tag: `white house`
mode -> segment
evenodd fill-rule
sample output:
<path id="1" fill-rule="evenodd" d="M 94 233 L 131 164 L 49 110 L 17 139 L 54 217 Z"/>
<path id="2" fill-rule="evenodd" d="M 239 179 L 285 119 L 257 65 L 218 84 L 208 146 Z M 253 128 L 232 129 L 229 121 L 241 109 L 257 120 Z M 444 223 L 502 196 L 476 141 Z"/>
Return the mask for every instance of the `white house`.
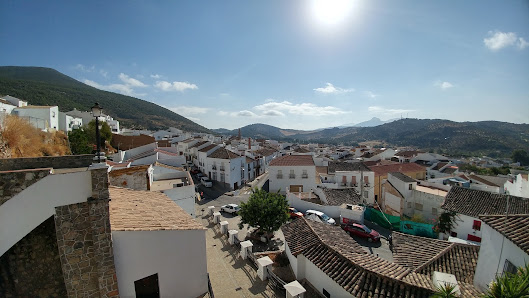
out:
<path id="1" fill-rule="evenodd" d="M 529 186 L 528 175 L 526 174 L 519 174 L 509 179 L 504 185 L 505 193 L 517 196 L 529 198 Z"/>
<path id="2" fill-rule="evenodd" d="M 245 182 L 245 170 L 246 158 L 245 156 L 241 156 L 225 148 L 218 148 L 207 155 L 204 160 L 204 173 L 212 180 L 227 184 L 233 190 L 240 188 Z"/>
<path id="3" fill-rule="evenodd" d="M 82 123 L 86 125 L 95 119 L 93 115 L 90 111 L 80 111 L 76 109 L 73 110 L 65 113 L 67 114 L 67 115 L 82 119 Z M 112 133 L 118 134 L 121 132 L 118 120 L 114 120 L 111 116 L 103 114 L 99 117 L 99 121 L 103 121 L 107 123 L 111 129 Z"/>
<path id="4" fill-rule="evenodd" d="M 483 239 L 479 254 L 474 281 L 474 285 L 483 291 L 487 290 L 490 282 L 494 280 L 496 276 L 501 275 L 507 272 L 516 273 L 517 267 L 522 267 L 529 263 L 529 245 L 527 228 L 529 224 L 529 214 L 523 214 L 521 215 L 490 215 L 480 216 L 479 219 L 483 221 L 482 230 Z"/>
<path id="5" fill-rule="evenodd" d="M 323 172 L 319 173 L 321 181 L 324 187 L 331 188 L 354 188 L 357 193 L 359 193 L 368 204 L 374 204 L 374 172 L 362 163 L 360 162 L 350 162 L 328 161 L 327 173 Z"/>
<path id="6" fill-rule="evenodd" d="M 456 213 L 456 224 L 451 232 L 451 236 L 476 242 L 482 242 L 482 222 L 478 216 L 482 215 L 511 214 L 529 214 L 529 199 L 520 197 L 492 193 L 485 191 L 463 188 L 454 186 L 446 196 L 445 201 L 441 208 L 446 211 L 452 211 Z"/>
<path id="7" fill-rule="evenodd" d="M 16 107 L 23 107 L 28 105 L 28 102 L 8 95 L 4 95 L 6 96 L 0 96 L 0 100 L 1 99 Z"/>
<path id="8" fill-rule="evenodd" d="M 16 106 L 5 100 L 1 98 L 0 99 L 0 113 L 9 114 L 16 108 Z"/>
<path id="9" fill-rule="evenodd" d="M 290 192 L 309 192 L 317 187 L 320 182 L 316 174 L 316 169 L 312 155 L 286 155 L 272 160 L 269 166 L 269 189 L 272 193 L 278 191 L 282 194 L 286 194 L 287 187 Z"/>
<path id="10" fill-rule="evenodd" d="M 136 191 L 122 188 L 110 187 L 110 220 L 116 273 L 120 297 L 134 297 L 158 293 L 158 297 L 200 297 L 208 291 L 208 283 L 205 228 L 193 219 L 175 203 L 162 193 L 145 191 Z"/>
<path id="11" fill-rule="evenodd" d="M 58 106 L 24 106 L 13 109 L 13 114 L 26 119 L 33 125 L 40 129 L 45 130 L 43 131 L 58 130 L 59 128 L 59 113 Z"/>
<path id="12" fill-rule="evenodd" d="M 59 129 L 67 133 L 75 129 L 81 128 L 83 124 L 82 122 L 82 118 L 78 118 L 65 114 L 67 113 L 59 112 Z"/>

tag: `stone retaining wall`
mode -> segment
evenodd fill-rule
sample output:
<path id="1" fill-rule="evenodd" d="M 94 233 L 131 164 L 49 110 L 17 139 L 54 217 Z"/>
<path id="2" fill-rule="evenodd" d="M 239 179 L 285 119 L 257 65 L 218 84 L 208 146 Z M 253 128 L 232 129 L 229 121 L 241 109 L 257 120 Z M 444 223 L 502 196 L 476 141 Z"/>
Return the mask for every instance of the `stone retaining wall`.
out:
<path id="1" fill-rule="evenodd" d="M 0 171 L 7 171 L 27 169 L 50 168 L 54 168 L 58 169 L 63 168 L 79 168 L 86 167 L 90 166 L 93 162 L 94 155 L 90 154 L 84 155 L 53 156 L 40 157 L 22 158 L 6 158 L 0 159 Z"/>
<path id="2" fill-rule="evenodd" d="M 50 174 L 50 169 L 41 169 L 37 170 L 25 171 L 20 171 L 8 172 L 0 173 L 0 206 L 17 194 L 21 192 L 28 187 L 43 178 Z"/>

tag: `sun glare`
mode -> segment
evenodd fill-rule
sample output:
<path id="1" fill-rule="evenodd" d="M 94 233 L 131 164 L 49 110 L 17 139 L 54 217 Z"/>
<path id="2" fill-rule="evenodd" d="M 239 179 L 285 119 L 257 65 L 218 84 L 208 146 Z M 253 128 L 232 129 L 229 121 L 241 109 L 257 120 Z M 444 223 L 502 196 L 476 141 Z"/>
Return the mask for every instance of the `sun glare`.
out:
<path id="1" fill-rule="evenodd" d="M 313 0 L 312 5 L 312 10 L 314 15 L 319 22 L 326 25 L 334 25 L 339 23 L 343 21 L 349 14 L 352 8 L 354 0 Z"/>

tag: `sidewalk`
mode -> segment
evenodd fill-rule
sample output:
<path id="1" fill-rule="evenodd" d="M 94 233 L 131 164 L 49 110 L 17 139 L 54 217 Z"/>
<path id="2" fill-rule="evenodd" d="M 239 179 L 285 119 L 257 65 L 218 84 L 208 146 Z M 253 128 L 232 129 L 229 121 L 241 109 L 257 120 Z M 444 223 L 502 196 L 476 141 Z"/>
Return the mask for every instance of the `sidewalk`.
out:
<path id="1" fill-rule="evenodd" d="M 227 235 L 220 235 L 220 227 L 207 220 L 213 218 L 202 215 L 201 208 L 197 208 L 197 220 L 203 224 L 207 229 L 206 234 L 206 242 L 207 264 L 213 290 L 215 297 L 284 297 L 284 293 L 278 293 L 268 286 L 268 282 L 260 280 L 255 269 L 249 265 L 248 261 L 240 259 L 238 247 L 229 245 Z"/>

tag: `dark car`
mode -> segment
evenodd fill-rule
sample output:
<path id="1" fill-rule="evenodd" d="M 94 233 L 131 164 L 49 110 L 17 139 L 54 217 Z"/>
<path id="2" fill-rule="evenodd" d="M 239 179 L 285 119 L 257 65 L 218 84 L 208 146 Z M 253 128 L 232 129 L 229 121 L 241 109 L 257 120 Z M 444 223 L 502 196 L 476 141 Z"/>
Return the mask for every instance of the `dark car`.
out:
<path id="1" fill-rule="evenodd" d="M 296 209 L 292 207 L 290 207 L 289 206 L 288 211 L 290 218 L 296 218 L 303 217 L 303 214 Z"/>
<path id="2" fill-rule="evenodd" d="M 380 241 L 380 235 L 377 231 L 373 230 L 362 224 L 348 224 L 342 226 L 342 229 L 346 231 L 350 236 L 357 236 L 365 238 L 370 242 L 376 242 Z"/>

